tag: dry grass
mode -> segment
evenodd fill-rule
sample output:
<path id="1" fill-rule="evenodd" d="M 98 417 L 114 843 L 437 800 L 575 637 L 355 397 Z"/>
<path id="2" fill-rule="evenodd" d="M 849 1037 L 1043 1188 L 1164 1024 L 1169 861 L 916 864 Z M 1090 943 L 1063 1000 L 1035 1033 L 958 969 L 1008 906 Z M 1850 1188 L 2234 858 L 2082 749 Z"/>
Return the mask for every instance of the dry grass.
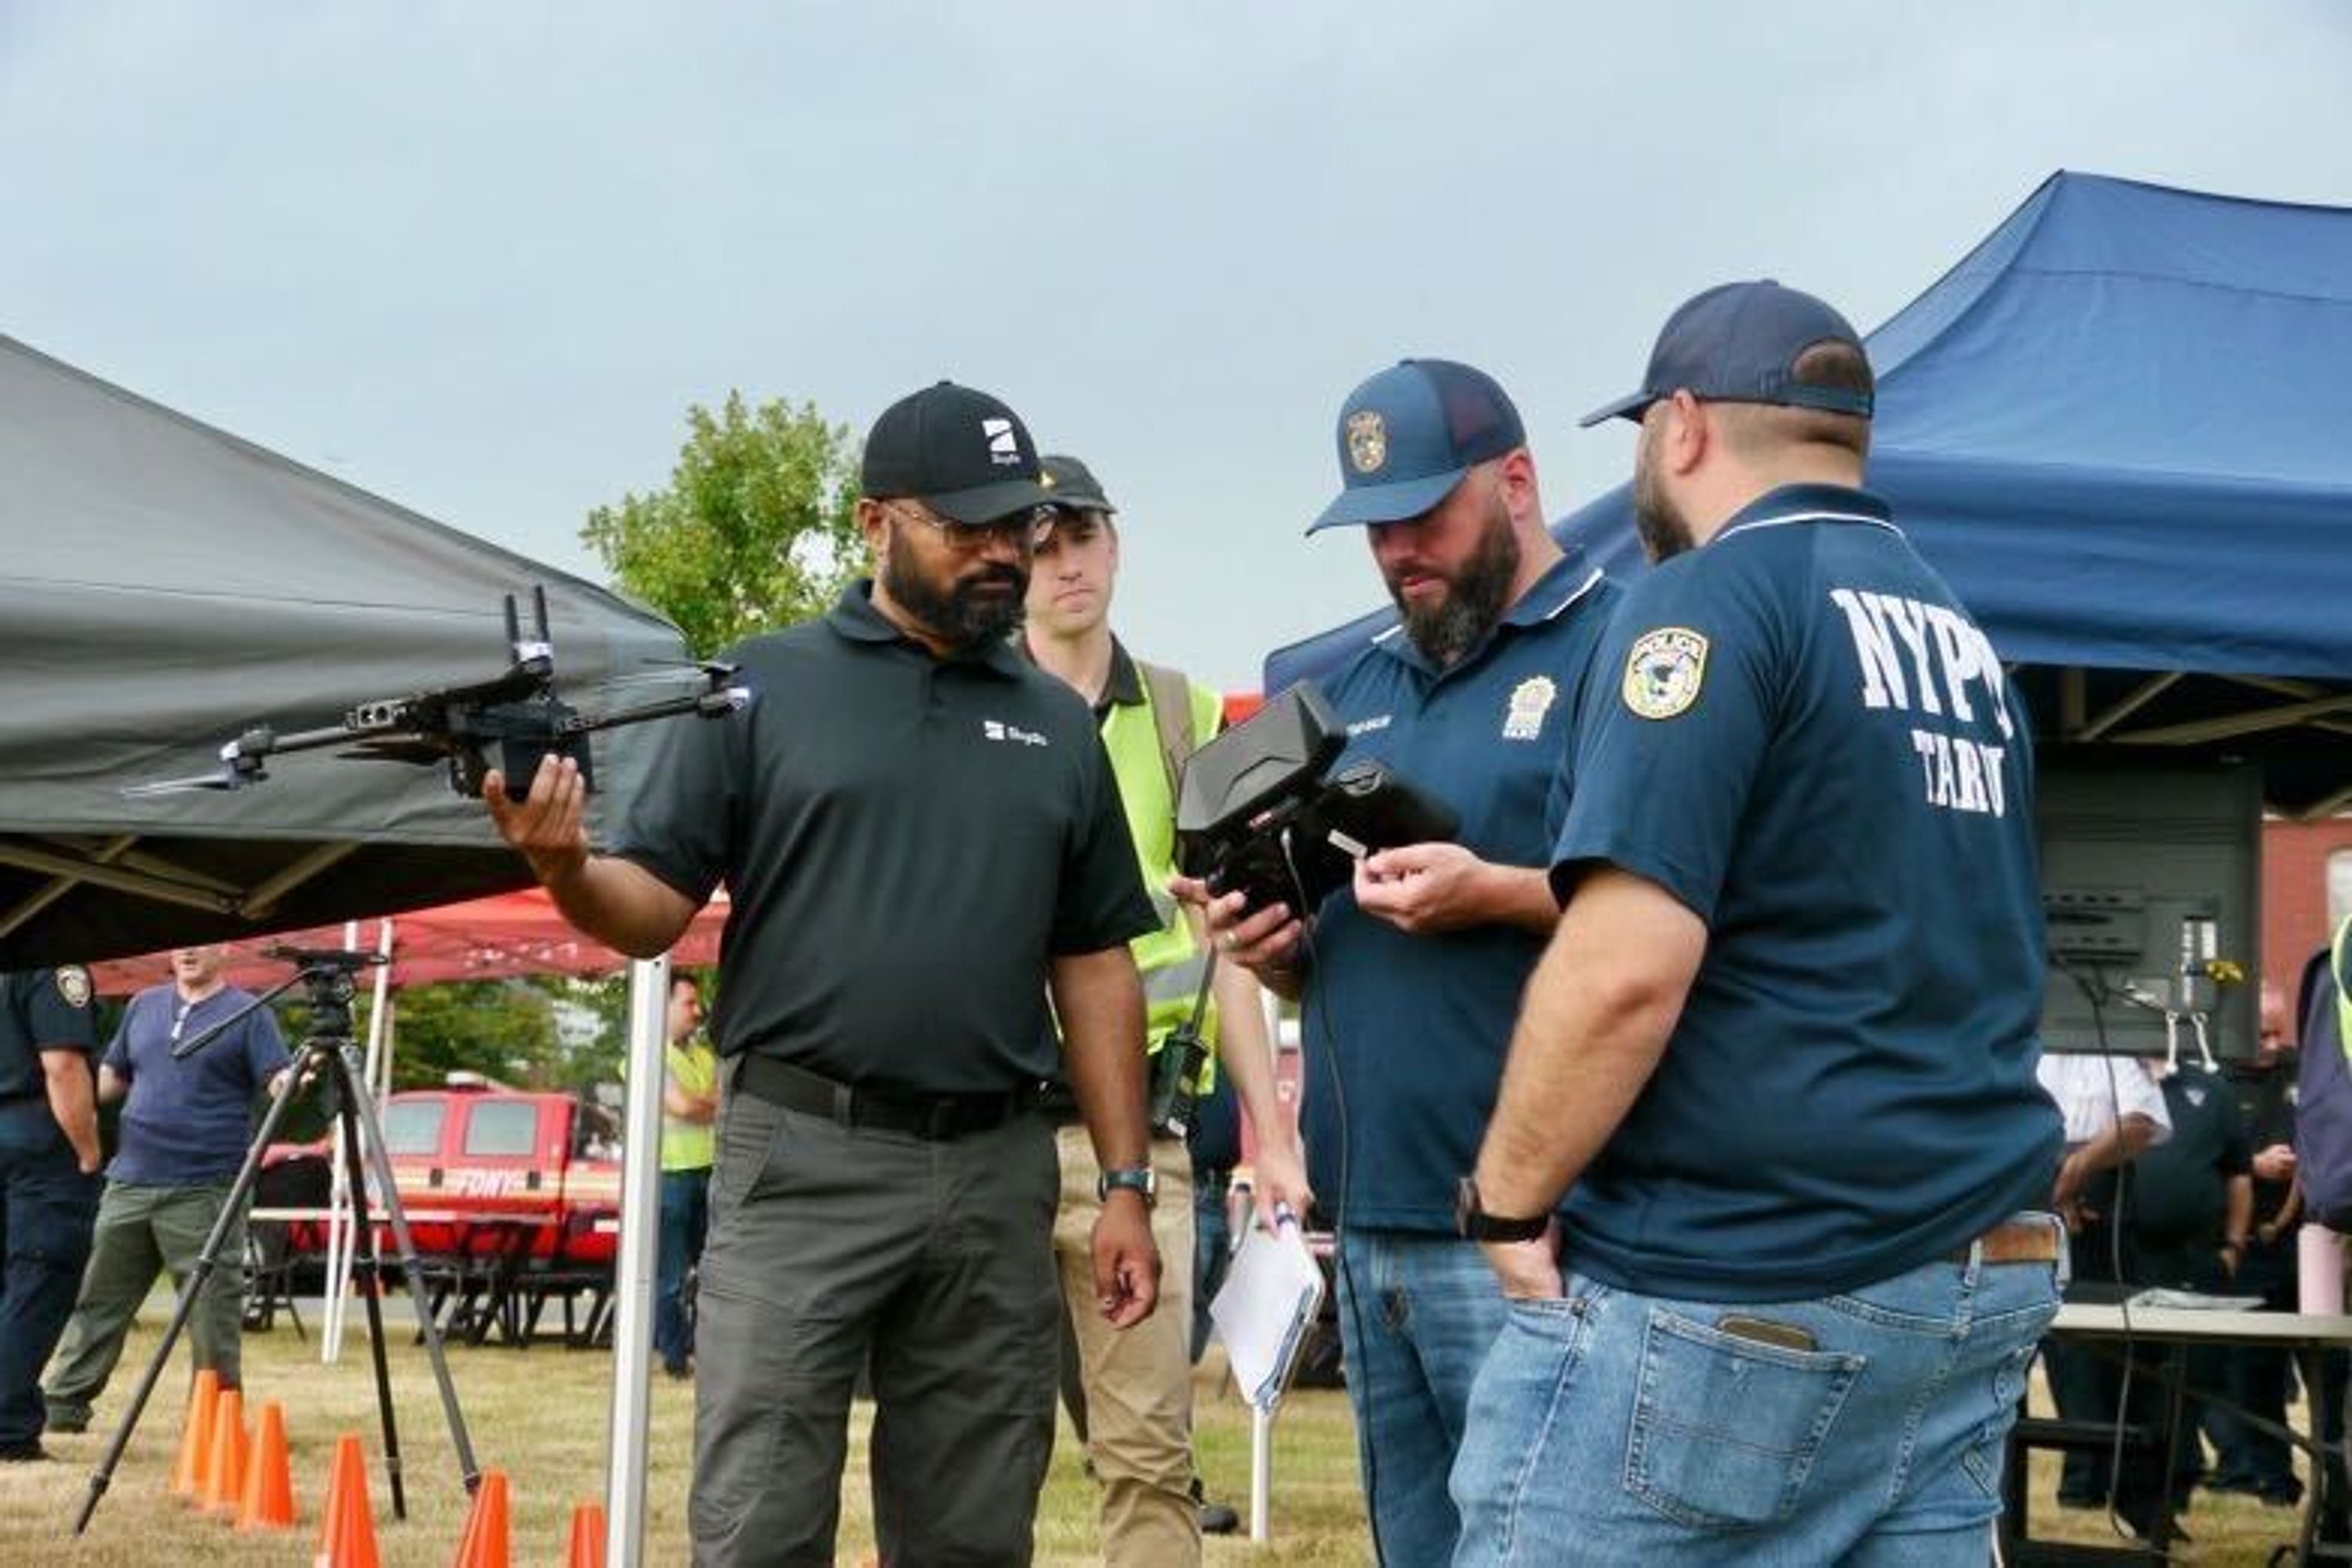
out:
<path id="1" fill-rule="evenodd" d="M 145 1564 L 309 1563 L 335 1436 L 361 1431 L 368 1449 L 378 1537 L 386 1567 L 449 1563 L 464 1523 L 464 1493 L 426 1358 L 394 1330 L 390 1360 L 411 1517 L 392 1521 L 365 1340 L 355 1312 L 341 1364 L 326 1367 L 285 1328 L 246 1338 L 246 1396 L 250 1408 L 269 1398 L 286 1405 L 300 1530 L 290 1535 L 246 1535 L 183 1506 L 166 1491 L 184 1414 L 185 1348 L 151 1405 L 85 1537 L 70 1537 L 71 1521 L 166 1313 L 162 1297 L 151 1302 L 90 1433 L 45 1439 L 62 1463 L 0 1468 L 0 1564 L 52 1563 L 58 1568 L 145 1568 Z M 574 1504 L 602 1497 L 611 1357 L 543 1343 L 529 1350 L 452 1348 L 449 1359 L 479 1465 L 507 1470 L 512 1493 L 514 1560 L 520 1564 L 562 1564 Z M 1303 1390 L 1279 1425 L 1273 1542 L 1254 1552 L 1243 1539 L 1211 1540 L 1209 1563 L 1359 1564 L 1370 1559 L 1344 1394 Z M 690 1454 L 690 1388 L 656 1376 L 650 1443 L 648 1563 L 687 1562 L 685 1511 Z M 1038 1562 L 1054 1565 L 1097 1563 L 1096 1492 L 1066 1426 L 1038 1514 Z M 1213 1355 L 1201 1384 L 1199 1458 L 1211 1494 L 1246 1511 L 1250 1434 L 1245 1408 L 1216 1385 Z M 870 1412 L 861 1405 L 844 1500 L 840 1560 L 855 1564 L 871 1560 L 871 1524 L 864 1477 L 864 1429 Z"/>
<path id="2" fill-rule="evenodd" d="M 308 1563 L 332 1441 L 344 1429 L 366 1435 L 384 1564 L 447 1564 L 463 1525 L 463 1495 L 426 1361 L 397 1332 L 391 1358 L 412 1515 L 405 1524 L 391 1521 L 364 1342 L 354 1333 L 341 1365 L 325 1367 L 285 1329 L 247 1339 L 248 1399 L 278 1398 L 288 1406 L 297 1501 L 306 1526 L 292 1537 L 246 1537 L 170 1500 L 164 1486 L 178 1438 L 184 1375 L 175 1372 L 148 1415 L 85 1539 L 68 1535 L 72 1516 L 163 1316 L 160 1297 L 152 1306 L 91 1434 L 48 1439 L 62 1463 L 0 1469 L 0 1563 L 56 1564 L 59 1568 L 130 1568 L 155 1563 Z M 601 1495 L 610 1357 L 544 1344 L 528 1351 L 453 1349 L 450 1358 L 480 1464 L 507 1469 L 513 1491 L 515 1561 L 530 1564 L 561 1564 L 573 1503 Z M 1273 1543 L 1255 1552 L 1239 1538 L 1209 1542 L 1210 1564 L 1357 1564 L 1370 1561 L 1348 1410 L 1339 1393 L 1301 1391 L 1280 1422 Z M 656 1378 L 649 1488 L 649 1563 L 683 1563 L 691 1412 L 688 1387 Z M 2183 1522 L 2194 1539 L 2175 1560 L 2198 1564 L 2259 1564 L 2294 1533 L 2295 1515 L 2250 1500 L 2200 1492 Z M 1096 1494 L 1066 1427 L 1038 1516 L 1038 1561 L 1051 1565 L 1096 1563 Z M 1246 1509 L 1249 1441 L 1246 1411 L 1217 1384 L 1213 1352 L 1200 1392 L 1200 1463 L 1213 1496 Z M 2114 1540 L 2102 1517 L 2055 1509 L 2056 1457 L 2034 1458 L 2032 1518 L 2037 1536 L 2075 1542 Z M 859 1564 L 871 1559 L 861 1414 L 843 1507 L 842 1562 Z"/>

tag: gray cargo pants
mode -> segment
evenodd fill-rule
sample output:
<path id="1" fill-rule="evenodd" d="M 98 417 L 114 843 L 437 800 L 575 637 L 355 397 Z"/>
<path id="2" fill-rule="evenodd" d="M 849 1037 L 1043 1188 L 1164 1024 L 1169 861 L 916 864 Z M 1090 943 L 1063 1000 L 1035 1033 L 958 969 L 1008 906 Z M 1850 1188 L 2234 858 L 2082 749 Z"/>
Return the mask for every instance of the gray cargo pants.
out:
<path id="1" fill-rule="evenodd" d="M 833 1563 L 852 1391 L 869 1357 L 877 1413 L 871 1441 L 872 1493 L 881 1560 L 898 1568 L 1028 1563 L 1035 1507 L 1053 1447 L 1060 1298 L 1051 1247 L 1058 1172 L 1050 1124 L 1034 1113 L 946 1142 L 840 1125 L 731 1089 L 722 1112 L 698 1300 L 696 1465 L 689 1510 L 695 1563 L 704 1568 L 781 1568 Z"/>

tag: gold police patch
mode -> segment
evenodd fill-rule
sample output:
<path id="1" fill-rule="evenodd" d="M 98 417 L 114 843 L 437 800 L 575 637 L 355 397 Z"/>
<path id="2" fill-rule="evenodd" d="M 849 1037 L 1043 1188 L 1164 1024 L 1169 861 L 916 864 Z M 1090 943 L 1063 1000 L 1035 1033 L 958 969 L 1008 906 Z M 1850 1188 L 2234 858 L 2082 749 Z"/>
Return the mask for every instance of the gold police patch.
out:
<path id="1" fill-rule="evenodd" d="M 87 969 L 78 965 L 61 965 L 55 970 L 55 982 L 59 994 L 68 1005 L 77 1009 L 87 1008 L 90 1004 L 93 993 L 92 982 Z"/>
<path id="2" fill-rule="evenodd" d="M 1501 733 L 1504 740 L 1533 741 L 1538 738 L 1545 718 L 1556 700 L 1558 693 L 1556 683 L 1548 676 L 1535 675 L 1520 682 L 1510 693 Z"/>
<path id="3" fill-rule="evenodd" d="M 1625 706 L 1640 718 L 1661 721 L 1675 718 L 1687 710 L 1697 699 L 1702 687 L 1708 646 L 1707 637 L 1688 628 L 1669 626 L 1645 633 L 1631 646 L 1621 690 Z"/>
<path id="4" fill-rule="evenodd" d="M 1349 416 L 1345 424 L 1346 444 L 1350 461 L 1358 472 L 1368 474 L 1379 470 L 1386 461 L 1387 451 L 1384 419 L 1378 411 L 1366 409 Z"/>

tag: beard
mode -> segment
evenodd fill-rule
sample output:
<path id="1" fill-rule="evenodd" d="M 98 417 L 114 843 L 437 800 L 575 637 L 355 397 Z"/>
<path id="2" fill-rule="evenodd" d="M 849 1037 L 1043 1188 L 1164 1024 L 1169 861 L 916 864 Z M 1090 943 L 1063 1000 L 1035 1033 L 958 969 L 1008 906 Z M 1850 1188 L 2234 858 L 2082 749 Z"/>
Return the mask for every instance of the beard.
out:
<path id="1" fill-rule="evenodd" d="M 1686 519 L 1664 492 L 1652 453 L 1654 438 L 1649 425 L 1644 425 L 1637 450 L 1633 496 L 1637 534 L 1651 563 L 1661 563 L 1695 547 L 1696 540 Z"/>
<path id="2" fill-rule="evenodd" d="M 1029 573 L 1026 567 L 991 563 L 970 575 L 939 582 L 926 575 L 905 540 L 892 538 L 882 564 L 882 584 L 892 601 L 961 655 L 1005 638 L 1023 621 Z"/>
<path id="3" fill-rule="evenodd" d="M 1451 665 L 1470 650 L 1492 629 L 1508 606 L 1511 585 L 1521 564 L 1522 552 L 1502 497 L 1496 495 L 1475 551 L 1445 579 L 1446 591 L 1433 603 L 1409 604 L 1392 579 L 1388 584 L 1409 638 L 1423 656 L 1442 668 Z"/>

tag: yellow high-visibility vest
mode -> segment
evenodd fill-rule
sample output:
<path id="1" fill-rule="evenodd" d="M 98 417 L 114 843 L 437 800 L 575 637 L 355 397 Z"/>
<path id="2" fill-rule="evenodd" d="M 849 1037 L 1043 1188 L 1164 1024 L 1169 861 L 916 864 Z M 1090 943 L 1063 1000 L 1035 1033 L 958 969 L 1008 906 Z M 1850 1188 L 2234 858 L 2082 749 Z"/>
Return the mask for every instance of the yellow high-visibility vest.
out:
<path id="1" fill-rule="evenodd" d="M 1175 804 L 1148 679 L 1140 703 L 1112 703 L 1101 723 L 1101 735 L 1114 771 L 1147 891 L 1161 921 L 1160 929 L 1133 940 L 1129 946 L 1142 978 L 1147 1006 L 1147 1036 L 1150 1050 L 1156 1053 L 1168 1037 L 1191 1013 L 1207 957 L 1166 885 L 1174 869 Z M 1223 706 L 1218 693 L 1188 680 L 1192 736 L 1196 745 L 1216 734 Z M 1208 1050 L 1196 1088 L 1204 1095 L 1213 1085 L 1217 1024 L 1213 1004 L 1202 1017 L 1202 1040 Z"/>

